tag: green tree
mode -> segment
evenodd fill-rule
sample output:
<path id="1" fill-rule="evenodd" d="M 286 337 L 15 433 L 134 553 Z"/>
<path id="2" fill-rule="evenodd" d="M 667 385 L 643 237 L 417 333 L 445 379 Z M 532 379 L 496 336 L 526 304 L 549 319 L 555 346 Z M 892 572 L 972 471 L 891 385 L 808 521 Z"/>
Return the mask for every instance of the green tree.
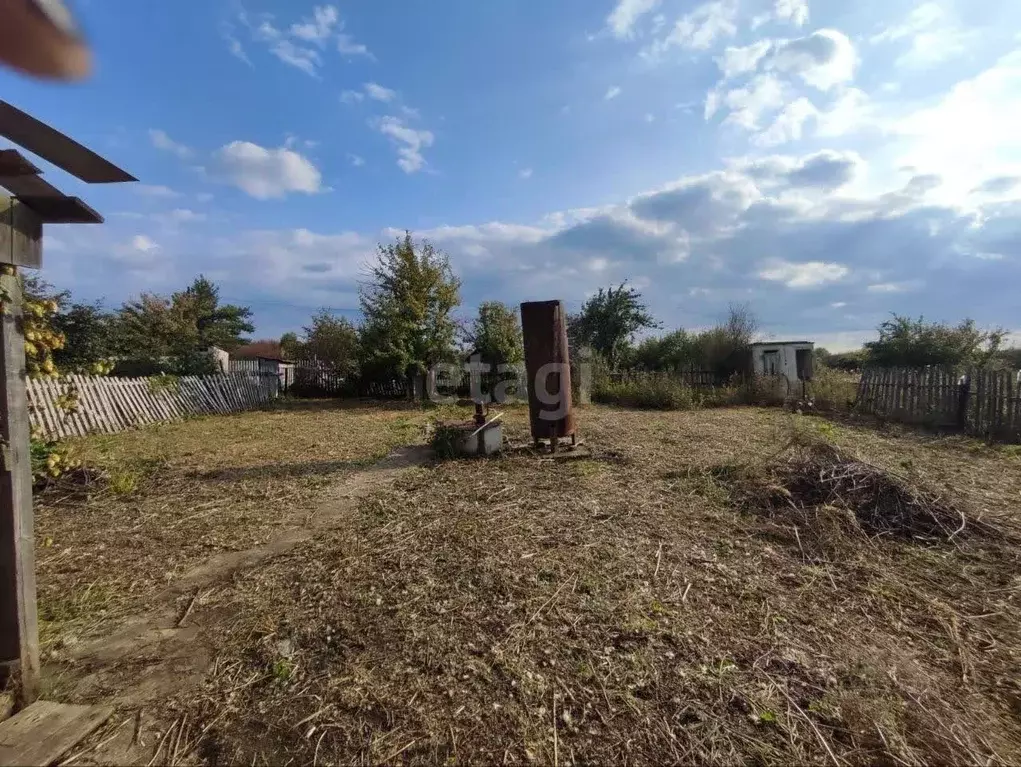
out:
<path id="1" fill-rule="evenodd" d="M 65 336 L 64 348 L 53 351 L 53 358 L 59 369 L 65 372 L 102 373 L 115 353 L 115 319 L 113 314 L 103 310 L 100 304 L 72 303 L 53 317 L 53 327 Z"/>
<path id="2" fill-rule="evenodd" d="M 501 302 L 494 301 L 480 303 L 478 314 L 466 335 L 467 344 L 480 355 L 483 361 L 495 366 L 520 362 L 524 359 L 522 332 L 517 312 Z"/>
<path id="3" fill-rule="evenodd" d="M 978 365 L 986 365 L 998 351 L 1006 335 L 1002 327 L 989 330 L 980 329 L 972 319 L 966 319 L 954 327 L 946 323 L 928 322 L 922 317 L 914 319 L 894 314 L 892 318 L 879 325 L 879 340 L 866 343 L 869 364 L 885 367 L 905 367 Z"/>
<path id="4" fill-rule="evenodd" d="M 230 351 L 245 343 L 244 334 L 254 332 L 254 326 L 250 321 L 252 314 L 251 308 L 228 304 L 221 304 L 219 298 L 219 288 L 201 274 L 187 289 L 172 296 L 171 301 L 174 305 L 180 307 L 189 324 L 194 323 L 199 346 L 205 348 L 215 346 Z"/>
<path id="5" fill-rule="evenodd" d="M 648 311 L 639 291 L 623 283 L 618 287 L 600 288 L 597 294 L 586 301 L 580 313 L 571 322 L 571 334 L 581 343 L 590 346 L 605 358 L 611 370 L 616 367 L 619 351 L 630 342 L 638 331 L 660 327 Z"/>
<path id="6" fill-rule="evenodd" d="M 392 375 L 412 375 L 425 371 L 432 365 L 453 358 L 456 327 L 452 312 L 460 303 L 460 282 L 451 269 L 448 257 L 429 243 L 414 241 L 410 233 L 392 243 L 379 246 L 376 261 L 370 268 L 368 282 L 360 288 L 360 303 L 364 317 L 361 339 L 361 356 L 364 370 Z"/>
<path id="7" fill-rule="evenodd" d="M 252 313 L 248 307 L 219 304 L 218 288 L 201 275 L 190 287 L 169 297 L 143 293 L 138 299 L 123 305 L 116 322 L 116 347 L 122 356 L 145 363 L 154 370 L 172 372 L 208 372 L 206 349 L 213 345 L 229 350 L 236 348 L 245 342 L 241 334 L 255 330 L 249 319 Z"/>
<path id="8" fill-rule="evenodd" d="M 860 370 L 867 364 L 869 355 L 867 350 L 863 349 L 853 350 L 854 351 L 832 353 L 825 360 L 825 365 L 833 369 L 851 372 Z"/>
<path id="9" fill-rule="evenodd" d="M 357 328 L 346 318 L 335 316 L 325 309 L 320 309 L 312 318 L 311 325 L 304 328 L 305 339 L 301 346 L 301 356 L 305 358 L 313 358 L 346 375 L 354 374 L 358 370 L 359 336 Z"/>
<path id="10" fill-rule="evenodd" d="M 659 337 L 651 337 L 642 340 L 633 351 L 630 356 L 630 365 L 643 370 L 662 371 L 683 369 L 691 367 L 693 362 L 692 358 L 694 338 L 681 328 Z"/>
<path id="11" fill-rule="evenodd" d="M 301 342 L 295 332 L 287 332 L 282 335 L 279 342 L 283 356 L 291 360 L 296 360 L 304 356 Z"/>

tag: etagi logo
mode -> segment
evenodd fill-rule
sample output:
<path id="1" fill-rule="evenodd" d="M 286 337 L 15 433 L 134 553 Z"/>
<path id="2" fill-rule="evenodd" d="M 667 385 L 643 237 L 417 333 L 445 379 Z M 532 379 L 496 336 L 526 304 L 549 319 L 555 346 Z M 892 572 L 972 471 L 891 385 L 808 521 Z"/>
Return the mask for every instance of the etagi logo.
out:
<path id="1" fill-rule="evenodd" d="M 469 395 L 472 402 L 502 404 L 527 402 L 530 385 L 541 405 L 539 416 L 542 420 L 558 421 L 567 415 L 571 388 L 565 385 L 575 374 L 581 388 L 588 389 L 591 381 L 592 365 L 585 361 L 573 367 L 565 363 L 547 363 L 537 370 L 533 381 L 529 381 L 525 365 L 521 363 L 505 363 L 494 366 L 475 358 L 465 364 L 441 363 L 431 366 L 426 375 L 426 395 L 430 401 L 439 404 L 454 404 L 457 400 L 456 391 L 463 383 L 466 373 L 469 380 Z"/>

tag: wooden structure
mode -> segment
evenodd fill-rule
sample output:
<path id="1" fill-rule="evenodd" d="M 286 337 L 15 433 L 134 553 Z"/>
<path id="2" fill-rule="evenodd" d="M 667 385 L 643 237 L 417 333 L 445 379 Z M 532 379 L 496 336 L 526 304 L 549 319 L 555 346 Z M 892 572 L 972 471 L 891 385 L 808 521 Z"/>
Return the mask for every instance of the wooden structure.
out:
<path id="1" fill-rule="evenodd" d="M 0 474 L 0 670 L 4 682 L 16 684 L 20 704 L 31 703 L 38 694 L 39 659 L 34 567 L 29 418 L 27 401 L 21 289 L 15 267 L 40 268 L 43 259 L 43 224 L 68 223 L 101 223 L 103 218 L 80 199 L 66 195 L 40 177 L 40 168 L 15 149 L 0 150 L 0 185 L 12 195 L 0 199 L 0 297 L 4 308 L 0 330 L 0 452 L 3 465 Z M 136 181 L 134 177 L 55 129 L 0 100 L 0 135 L 86 182 L 97 183 Z"/>
<path id="2" fill-rule="evenodd" d="M 974 436 L 997 441 L 1021 442 L 1021 374 L 1011 370 L 958 369 L 930 367 L 926 368 L 865 368 L 859 381 L 855 407 L 858 412 L 879 415 L 898 421 L 955 429 Z"/>
<path id="3" fill-rule="evenodd" d="M 551 452 L 555 452 L 559 438 L 569 437 L 576 443 L 576 427 L 573 410 L 570 365 L 565 306 L 560 300 L 521 303 L 520 307 L 527 379 L 531 432 L 537 447 L 541 439 L 550 439 Z"/>
<path id="4" fill-rule="evenodd" d="M 0 724 L 0 767 L 28 765 L 49 765 L 56 762 L 78 743 L 103 725 L 113 713 L 113 707 L 59 704 L 47 701 L 37 701 L 13 717 Z"/>
<path id="5" fill-rule="evenodd" d="M 56 379 L 29 380 L 27 387 L 31 426 L 53 440 L 97 433 L 113 433 L 154 424 L 177 421 L 190 416 L 235 413 L 259 408 L 276 397 L 279 390 L 279 378 L 275 375 L 235 373 L 207 376 L 189 376 L 167 379 L 99 377 L 71 375 Z M 69 410 L 60 405 L 70 399 L 77 403 Z"/>

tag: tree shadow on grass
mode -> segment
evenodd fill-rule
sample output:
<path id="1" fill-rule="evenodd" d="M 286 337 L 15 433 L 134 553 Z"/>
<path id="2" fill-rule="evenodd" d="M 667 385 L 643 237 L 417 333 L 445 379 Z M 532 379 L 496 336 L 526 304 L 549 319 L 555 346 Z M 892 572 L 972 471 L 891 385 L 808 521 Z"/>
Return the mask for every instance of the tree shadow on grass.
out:
<path id="1" fill-rule="evenodd" d="M 426 445 L 407 445 L 396 449 L 387 457 L 342 461 L 310 461 L 294 463 L 279 463 L 242 467 L 232 467 L 208 471 L 196 471 L 186 474 L 191 479 L 216 482 L 232 482 L 265 479 L 293 479 L 307 477 L 321 477 L 358 472 L 369 472 L 394 469 L 423 464 L 432 459 L 432 450 Z"/>

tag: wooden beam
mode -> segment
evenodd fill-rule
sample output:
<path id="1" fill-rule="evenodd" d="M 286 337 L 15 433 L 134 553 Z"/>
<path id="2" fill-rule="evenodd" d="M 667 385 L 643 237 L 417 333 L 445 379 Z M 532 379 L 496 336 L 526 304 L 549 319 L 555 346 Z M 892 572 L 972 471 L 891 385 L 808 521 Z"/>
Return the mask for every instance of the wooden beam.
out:
<path id="1" fill-rule="evenodd" d="M 131 182 L 137 179 L 94 152 L 62 133 L 4 101 L 0 101 L 0 134 L 65 171 L 89 183 Z"/>
<path id="2" fill-rule="evenodd" d="M 41 197 L 19 196 L 18 200 L 26 207 L 32 210 L 41 223 L 60 224 L 94 224 L 103 223 L 104 219 L 100 214 L 79 198 L 67 196 L 55 197 Z"/>
<path id="3" fill-rule="evenodd" d="M 0 176 L 9 176 L 36 175 L 40 173 L 40 169 L 28 160 L 18 150 L 8 149 L 6 150 L 0 150 Z"/>
<path id="4" fill-rule="evenodd" d="M 20 703 L 24 706 L 38 698 L 39 676 L 39 655 L 36 595 L 29 416 L 27 407 L 26 374 L 23 327 L 23 300 L 20 283 L 13 267 L 0 265 L 0 295 L 3 299 L 3 311 L 0 315 L 0 456 L 3 460 L 0 469 L 0 676 L 16 686 Z"/>
<path id="5" fill-rule="evenodd" d="M 104 724 L 112 716 L 113 707 L 60 704 L 47 701 L 38 701 L 11 718 L 0 724 L 0 767 L 19 765 L 51 765 Z"/>
<path id="6" fill-rule="evenodd" d="M 32 268 L 40 268 L 42 256 L 42 220 L 34 211 L 18 200 L 0 196 L 0 264 L 7 264 Z"/>

